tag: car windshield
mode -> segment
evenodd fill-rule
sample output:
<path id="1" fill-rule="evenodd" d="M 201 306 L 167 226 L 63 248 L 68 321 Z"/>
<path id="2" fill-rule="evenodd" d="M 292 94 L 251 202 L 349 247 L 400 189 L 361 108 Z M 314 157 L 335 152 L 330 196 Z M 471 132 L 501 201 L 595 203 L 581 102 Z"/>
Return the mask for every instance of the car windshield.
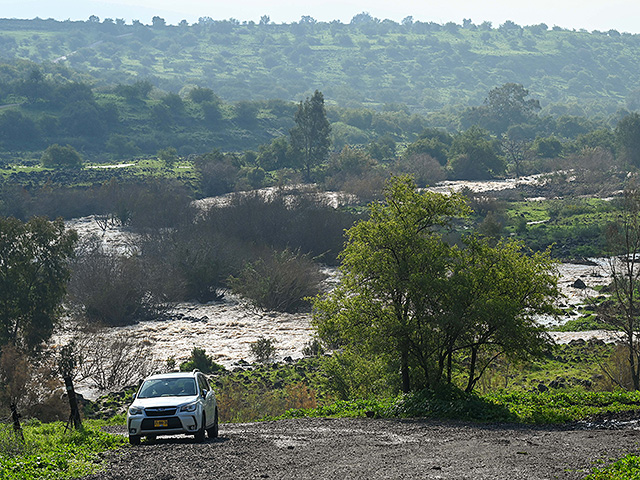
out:
<path id="1" fill-rule="evenodd" d="M 193 378 L 179 378 L 167 378 L 146 380 L 143 384 L 137 397 L 138 398 L 150 398 L 172 396 L 192 396 L 196 394 L 196 385 Z"/>

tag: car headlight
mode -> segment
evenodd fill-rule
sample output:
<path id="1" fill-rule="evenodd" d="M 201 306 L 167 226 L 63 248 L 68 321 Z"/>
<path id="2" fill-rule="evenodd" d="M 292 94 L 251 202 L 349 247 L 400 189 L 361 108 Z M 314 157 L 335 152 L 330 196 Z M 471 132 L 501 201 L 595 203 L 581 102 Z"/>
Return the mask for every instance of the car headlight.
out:
<path id="1" fill-rule="evenodd" d="M 129 415 L 139 415 L 143 413 L 143 409 L 142 407 L 132 406 L 128 409 Z"/>
<path id="2" fill-rule="evenodd" d="M 180 407 L 180 411 L 183 412 L 195 412 L 197 408 L 198 404 L 195 402 Z"/>

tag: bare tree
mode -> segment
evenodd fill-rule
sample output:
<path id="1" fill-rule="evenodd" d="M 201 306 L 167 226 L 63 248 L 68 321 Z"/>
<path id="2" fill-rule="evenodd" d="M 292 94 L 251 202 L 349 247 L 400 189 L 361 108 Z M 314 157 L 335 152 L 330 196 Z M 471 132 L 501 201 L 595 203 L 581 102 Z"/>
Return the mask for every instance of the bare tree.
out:
<path id="1" fill-rule="evenodd" d="M 96 331 L 73 340 L 76 346 L 78 362 L 75 375 L 79 382 L 85 382 L 102 391 L 123 387 L 134 384 L 150 374 L 153 368 L 154 360 L 151 351 L 151 343 L 147 341 L 138 341 L 132 338 L 120 337 L 114 338 L 109 336 L 105 331 Z"/>
<path id="2" fill-rule="evenodd" d="M 609 260 L 609 268 L 612 280 L 612 298 L 600 307 L 599 312 L 604 322 L 615 327 L 621 331 L 627 355 L 628 365 L 634 390 L 640 390 L 640 344 L 639 340 L 640 332 L 640 190 L 636 186 L 625 189 L 623 211 L 617 224 L 611 225 L 608 232 L 608 238 L 614 254 Z"/>

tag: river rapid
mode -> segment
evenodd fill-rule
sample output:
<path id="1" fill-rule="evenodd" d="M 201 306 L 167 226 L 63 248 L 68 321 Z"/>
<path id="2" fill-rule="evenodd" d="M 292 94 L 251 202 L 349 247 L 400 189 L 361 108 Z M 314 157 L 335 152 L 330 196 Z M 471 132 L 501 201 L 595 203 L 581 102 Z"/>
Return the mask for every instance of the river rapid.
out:
<path id="1" fill-rule="evenodd" d="M 204 304 L 186 302 L 173 305 L 168 319 L 142 322 L 130 326 L 110 328 L 101 334 L 108 338 L 127 338 L 147 342 L 154 361 L 158 366 L 166 364 L 167 358 L 173 358 L 178 364 L 188 358 L 194 347 L 202 348 L 217 362 L 228 368 L 233 367 L 243 360 L 252 361 L 250 347 L 260 336 L 274 340 L 277 349 L 276 360 L 281 362 L 288 357 L 301 358 L 304 346 L 314 337 L 309 314 L 286 314 L 257 311 L 248 307 L 241 299 L 228 294 L 223 301 Z M 558 304 L 571 312 L 560 318 L 540 318 L 542 324 L 551 327 L 578 316 L 576 308 L 586 303 L 590 297 L 598 296 L 593 288 L 608 282 L 608 264 L 606 259 L 590 259 L 589 264 L 576 264 L 564 263 L 559 265 L 560 285 L 563 297 Z M 129 251 L 133 239 L 131 233 L 114 225 L 103 231 L 93 217 L 84 217 L 68 221 L 68 227 L 76 229 L 81 237 L 93 234 L 98 235 L 109 249 L 124 252 Z M 441 192 L 457 190 L 464 186 L 480 191 L 517 188 L 518 182 L 535 182 L 535 178 L 492 182 L 447 182 L 434 188 Z M 599 338 L 608 341 L 615 341 L 615 334 L 603 331 L 586 332 L 551 332 L 554 341 L 562 343 L 577 339 Z M 76 328 L 70 321 L 66 323 L 54 338 L 54 344 L 63 345 L 75 332 Z M 336 271 L 328 269 L 329 281 L 335 280 Z M 573 285 L 579 278 L 587 288 L 577 288 Z M 203 200 L 201 204 L 215 204 L 216 200 Z"/>

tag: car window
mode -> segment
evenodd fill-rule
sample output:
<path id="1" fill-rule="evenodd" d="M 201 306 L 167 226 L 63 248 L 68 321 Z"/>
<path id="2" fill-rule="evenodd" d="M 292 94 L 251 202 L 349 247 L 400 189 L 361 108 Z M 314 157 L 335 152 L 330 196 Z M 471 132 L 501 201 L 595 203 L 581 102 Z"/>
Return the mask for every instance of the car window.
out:
<path id="1" fill-rule="evenodd" d="M 206 380 L 204 376 L 202 375 L 198 375 L 198 381 L 201 391 L 204 390 L 209 390 L 209 388 Z"/>
<path id="2" fill-rule="evenodd" d="M 196 386 L 193 378 L 187 377 L 174 378 L 154 379 L 145 381 L 140 389 L 140 392 L 137 398 L 150 398 L 170 396 L 191 396 L 196 394 Z"/>

